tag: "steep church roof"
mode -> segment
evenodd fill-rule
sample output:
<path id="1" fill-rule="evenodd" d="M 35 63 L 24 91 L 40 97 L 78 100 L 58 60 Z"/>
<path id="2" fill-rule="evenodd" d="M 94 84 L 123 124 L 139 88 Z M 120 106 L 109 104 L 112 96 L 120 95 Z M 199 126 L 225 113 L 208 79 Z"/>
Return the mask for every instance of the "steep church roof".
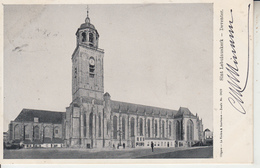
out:
<path id="1" fill-rule="evenodd" d="M 117 112 L 121 111 L 119 112 L 125 113 L 127 112 L 136 114 L 137 113 L 141 115 L 148 114 L 152 115 L 153 113 L 155 116 L 162 115 L 160 116 L 164 116 L 168 115 L 168 117 L 172 117 L 177 114 L 178 111 L 174 110 L 167 109 L 163 108 L 156 107 L 143 105 L 130 103 L 123 102 L 111 100 L 111 107 L 112 111 Z"/>
<path id="2" fill-rule="evenodd" d="M 14 121 L 17 122 L 34 122 L 34 118 L 38 118 L 40 120 L 37 122 L 42 123 L 46 123 L 61 124 L 63 120 L 65 117 L 65 112 L 48 111 L 44 110 L 27 109 L 23 109 L 20 113 L 16 118 Z"/>

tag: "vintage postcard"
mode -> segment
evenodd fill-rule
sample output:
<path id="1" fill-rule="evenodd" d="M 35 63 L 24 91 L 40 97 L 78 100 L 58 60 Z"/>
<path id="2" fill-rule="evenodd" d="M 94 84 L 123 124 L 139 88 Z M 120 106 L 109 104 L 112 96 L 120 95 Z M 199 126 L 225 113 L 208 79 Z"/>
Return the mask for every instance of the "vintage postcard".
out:
<path id="1" fill-rule="evenodd" d="M 253 163 L 253 2 L 249 0 L 229 1 L 200 0 L 194 1 L 130 1 L 122 3 L 115 2 L 71 1 L 39 1 L 35 4 L 30 1 L 9 2 L 1 0 L 2 28 L 1 72 L 2 76 L 1 113 L 1 140 L 0 163 L 6 164 L 15 163 L 76 163 L 145 163 L 155 164 L 196 163 Z"/>

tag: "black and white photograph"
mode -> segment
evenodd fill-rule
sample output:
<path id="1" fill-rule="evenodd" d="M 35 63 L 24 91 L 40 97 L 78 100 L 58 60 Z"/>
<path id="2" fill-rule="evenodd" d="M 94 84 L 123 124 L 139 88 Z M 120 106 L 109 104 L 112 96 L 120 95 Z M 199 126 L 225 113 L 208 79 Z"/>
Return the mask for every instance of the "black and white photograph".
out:
<path id="1" fill-rule="evenodd" d="M 214 132 L 213 119 L 213 3 L 184 3 L 152 4 L 53 4 L 39 5 L 25 4 L 21 5 L 17 4 L 4 5 L 3 86 L 4 95 L 3 104 L 3 159 L 162 159 L 199 159 L 213 159 Z"/>

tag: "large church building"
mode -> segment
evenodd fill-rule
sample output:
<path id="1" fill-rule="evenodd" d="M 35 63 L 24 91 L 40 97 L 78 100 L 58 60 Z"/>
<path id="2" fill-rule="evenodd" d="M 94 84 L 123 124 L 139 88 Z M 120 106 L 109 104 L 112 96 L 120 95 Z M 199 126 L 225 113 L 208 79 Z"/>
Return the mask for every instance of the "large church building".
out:
<path id="1" fill-rule="evenodd" d="M 72 102 L 66 109 L 66 113 L 34 110 L 23 110 L 17 118 L 9 126 L 9 140 L 26 141 L 32 144 L 41 144 L 41 147 L 45 146 L 45 141 L 49 143 L 49 147 L 53 147 L 53 144 L 57 143 L 64 147 L 95 148 L 121 148 L 150 147 L 151 143 L 156 147 L 173 147 L 190 146 L 195 143 L 203 141 L 203 130 L 202 119 L 195 115 L 186 107 L 181 107 L 177 110 L 173 110 L 149 106 L 135 104 L 117 101 L 112 100 L 108 92 L 104 93 L 104 50 L 99 48 L 99 34 L 94 25 L 90 23 L 90 19 L 88 15 L 84 22 L 78 29 L 76 33 L 77 44 L 72 56 Z"/>

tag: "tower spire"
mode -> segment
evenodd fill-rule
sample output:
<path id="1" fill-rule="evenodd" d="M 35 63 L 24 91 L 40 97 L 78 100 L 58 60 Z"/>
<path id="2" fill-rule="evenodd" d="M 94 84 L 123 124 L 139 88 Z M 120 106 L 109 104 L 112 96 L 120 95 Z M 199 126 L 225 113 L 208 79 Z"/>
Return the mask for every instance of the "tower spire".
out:
<path id="1" fill-rule="evenodd" d="M 87 4 L 87 18 L 85 20 L 86 23 L 90 23 L 89 12 L 89 6 Z"/>
<path id="2" fill-rule="evenodd" d="M 87 4 L 87 17 L 89 17 L 89 6 Z"/>

